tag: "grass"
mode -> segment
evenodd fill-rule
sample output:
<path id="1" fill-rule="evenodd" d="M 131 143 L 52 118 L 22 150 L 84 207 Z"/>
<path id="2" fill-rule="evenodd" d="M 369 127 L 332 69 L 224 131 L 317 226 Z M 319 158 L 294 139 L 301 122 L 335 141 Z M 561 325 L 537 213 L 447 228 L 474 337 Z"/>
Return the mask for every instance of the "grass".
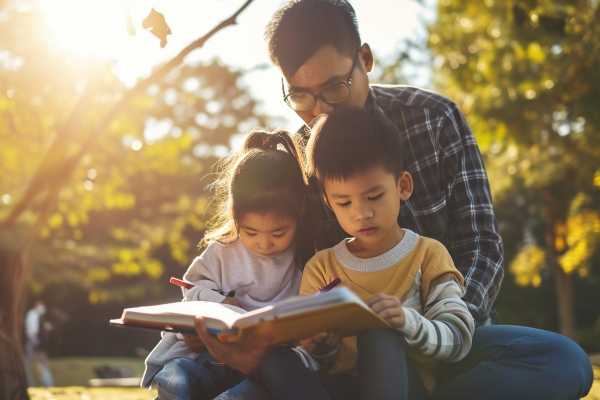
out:
<path id="1" fill-rule="evenodd" d="M 132 376 L 141 376 L 144 368 L 143 359 L 133 358 L 97 357 L 93 358 L 74 358 L 69 357 L 65 358 L 50 359 L 50 367 L 53 374 L 56 386 L 87 386 L 91 378 L 97 378 L 93 368 L 103 366 L 108 366 L 126 369 L 132 372 Z"/>
<path id="2" fill-rule="evenodd" d="M 156 392 L 138 388 L 97 388 L 75 387 L 68 387 L 58 388 L 59 387 L 50 389 L 36 388 L 29 389 L 31 400 L 112 400 L 116 399 L 123 400 L 148 400 L 156 398 Z"/>
<path id="3" fill-rule="evenodd" d="M 114 399 L 125 400 L 144 400 L 156 398 L 156 392 L 138 388 L 96 388 L 86 387 L 90 379 L 96 377 L 94 368 L 107 365 L 114 367 L 129 369 L 133 376 L 141 376 L 144 368 L 143 359 L 131 358 L 98 357 L 94 358 L 67 358 L 56 358 L 50 360 L 50 365 L 57 387 L 47 389 L 38 387 L 30 388 L 29 392 L 32 400 L 110 400 Z"/>
<path id="4" fill-rule="evenodd" d="M 589 394 L 583 399 L 588 400 L 600 400 L 600 366 L 594 366 L 594 382 Z"/>
<path id="5" fill-rule="evenodd" d="M 57 387 L 52 389 L 36 388 L 31 388 L 29 392 L 32 400 L 110 400 L 114 399 L 125 400 L 141 400 L 154 399 L 157 394 L 153 391 L 149 391 L 145 389 L 135 388 L 97 388 L 75 387 Z M 72 379 L 66 377 L 72 374 L 75 376 L 86 376 L 98 362 L 104 361 L 104 365 L 110 361 L 111 365 L 119 365 L 112 362 L 124 363 L 120 365 L 132 365 L 133 362 L 140 363 L 138 359 L 102 359 L 62 359 L 51 362 L 53 370 L 56 374 L 57 379 L 64 372 L 65 379 Z M 594 383 L 590 392 L 583 400 L 600 400 L 600 366 L 594 366 Z M 72 369 L 82 368 L 82 371 Z M 54 370 L 55 366 L 59 369 Z"/>

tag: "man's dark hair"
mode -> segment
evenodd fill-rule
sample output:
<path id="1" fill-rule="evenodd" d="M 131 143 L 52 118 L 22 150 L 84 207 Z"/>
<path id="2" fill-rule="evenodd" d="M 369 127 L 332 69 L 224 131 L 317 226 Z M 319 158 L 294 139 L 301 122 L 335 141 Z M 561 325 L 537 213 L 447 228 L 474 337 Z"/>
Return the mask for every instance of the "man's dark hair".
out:
<path id="1" fill-rule="evenodd" d="M 325 45 L 331 45 L 341 54 L 353 57 L 355 52 L 359 49 L 361 43 L 355 11 L 347 0 L 290 0 L 274 13 L 265 30 L 265 37 L 267 41 L 272 62 L 280 67 L 285 76 L 289 78 L 297 71 L 299 67 L 319 49 Z"/>
<path id="2" fill-rule="evenodd" d="M 402 147 L 400 135 L 397 129 L 393 124 L 380 110 L 372 109 L 340 109 L 329 115 L 323 116 L 314 124 L 306 149 L 306 168 L 311 181 L 321 183 L 326 179 L 346 179 L 371 167 L 380 165 L 388 171 L 397 177 L 405 168 L 402 155 Z"/>

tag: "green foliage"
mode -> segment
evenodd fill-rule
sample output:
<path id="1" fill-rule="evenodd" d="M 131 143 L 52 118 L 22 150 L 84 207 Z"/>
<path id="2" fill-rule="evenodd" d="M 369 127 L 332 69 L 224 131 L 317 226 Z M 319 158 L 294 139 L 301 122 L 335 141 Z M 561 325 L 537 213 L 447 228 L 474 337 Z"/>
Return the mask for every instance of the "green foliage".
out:
<path id="1" fill-rule="evenodd" d="M 140 302 L 150 295 L 157 301 L 167 293 L 166 274 L 180 274 L 197 252 L 196 244 L 202 236 L 211 196 L 206 187 L 212 180 L 210 173 L 213 162 L 230 150 L 233 137 L 265 122 L 265 118 L 256 112 L 256 102 L 241 84 L 242 71 L 234 71 L 216 60 L 208 62 L 184 65 L 132 101 L 131 106 L 117 117 L 78 165 L 64 189 L 59 192 L 57 204 L 42 227 L 34 249 L 32 290 L 42 292 L 50 285 L 70 283 L 87 291 L 91 302 L 123 301 Z M 110 65 L 73 58 L 54 50 L 44 41 L 42 17 L 33 9 L 5 12 L 0 19 L 0 170 L 0 220 L 5 217 L 23 193 L 35 170 L 40 166 L 49 146 L 63 125 L 71 123 L 73 114 L 84 122 L 71 131 L 82 134 L 59 138 L 59 151 L 54 154 L 54 162 L 71 156 L 82 146 L 85 135 L 114 103 L 124 89 Z M 30 225 L 52 200 L 43 196 L 21 220 L 24 225 Z M 92 91 L 93 96 L 81 103 L 85 91 Z"/>
<path id="2" fill-rule="evenodd" d="M 551 1 L 547 0 L 462 2 L 453 0 L 439 0 L 437 20 L 429 26 L 428 46 L 433 60 L 436 84 L 442 92 L 459 102 L 469 120 L 484 153 L 501 225 L 507 245 L 507 263 L 519 284 L 538 286 L 546 276 L 543 266 L 560 267 L 568 274 L 577 272 L 582 278 L 594 273 L 591 261 L 600 250 L 600 187 L 598 183 L 600 156 L 600 28 L 597 22 L 600 16 L 600 6 L 597 1 L 586 0 L 568 1 Z"/>

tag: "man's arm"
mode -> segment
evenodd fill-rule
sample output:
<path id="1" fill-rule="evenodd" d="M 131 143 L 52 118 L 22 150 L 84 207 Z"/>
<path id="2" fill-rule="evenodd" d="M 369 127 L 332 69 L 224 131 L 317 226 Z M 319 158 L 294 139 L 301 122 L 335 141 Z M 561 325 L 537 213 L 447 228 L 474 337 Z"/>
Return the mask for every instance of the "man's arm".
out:
<path id="1" fill-rule="evenodd" d="M 474 137 L 463 116 L 456 106 L 452 106 L 440 120 L 439 125 L 440 133 L 439 137 L 442 150 L 442 173 L 448 174 L 448 222 L 449 228 L 447 246 L 457 267 L 465 277 L 466 292 L 463 298 L 477 322 L 482 323 L 488 318 L 500 288 L 503 277 L 503 242 L 498 232 L 487 175 L 479 149 Z"/>

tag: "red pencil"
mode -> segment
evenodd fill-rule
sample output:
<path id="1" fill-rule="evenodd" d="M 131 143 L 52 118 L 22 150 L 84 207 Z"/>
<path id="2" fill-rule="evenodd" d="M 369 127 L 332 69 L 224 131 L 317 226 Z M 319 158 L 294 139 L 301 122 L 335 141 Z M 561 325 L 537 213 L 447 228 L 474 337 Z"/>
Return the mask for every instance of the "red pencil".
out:
<path id="1" fill-rule="evenodd" d="M 170 277 L 169 282 L 169 283 L 182 288 L 190 289 L 194 287 L 194 284 L 190 282 L 174 277 Z"/>
<path id="2" fill-rule="evenodd" d="M 332 289 L 336 286 L 341 283 L 341 282 L 340 278 L 335 278 L 335 279 L 320 289 L 320 292 L 324 292 L 328 291 Z"/>

